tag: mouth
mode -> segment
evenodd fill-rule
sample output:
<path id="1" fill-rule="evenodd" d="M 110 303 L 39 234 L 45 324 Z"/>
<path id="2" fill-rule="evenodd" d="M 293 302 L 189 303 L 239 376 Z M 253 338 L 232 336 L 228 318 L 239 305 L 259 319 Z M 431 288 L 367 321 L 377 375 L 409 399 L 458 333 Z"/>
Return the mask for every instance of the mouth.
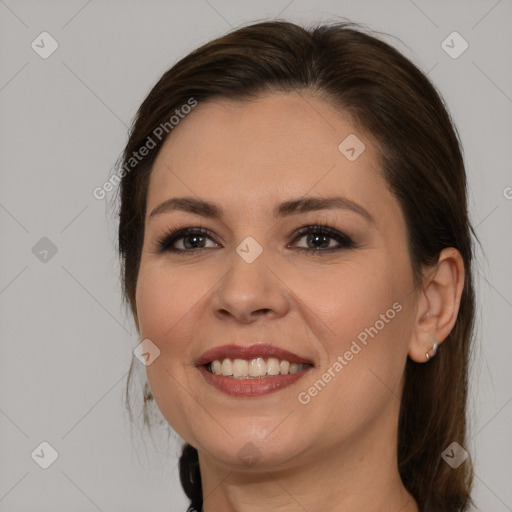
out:
<path id="1" fill-rule="evenodd" d="M 210 350 L 203 354 L 195 364 L 208 384 L 228 395 L 239 397 L 252 397 L 266 394 L 280 390 L 292 384 L 301 378 L 315 366 L 312 361 L 277 347 L 261 344 L 247 346 L 227 345 Z"/>

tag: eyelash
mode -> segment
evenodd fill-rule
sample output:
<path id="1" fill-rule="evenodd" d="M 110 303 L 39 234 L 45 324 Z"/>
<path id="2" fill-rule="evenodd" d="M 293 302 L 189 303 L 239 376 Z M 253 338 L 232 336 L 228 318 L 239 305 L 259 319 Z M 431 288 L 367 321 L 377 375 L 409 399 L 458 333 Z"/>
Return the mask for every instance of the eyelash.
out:
<path id="1" fill-rule="evenodd" d="M 320 249 L 301 247 L 295 247 L 295 250 L 303 251 L 315 255 L 323 255 L 346 249 L 351 249 L 357 246 L 350 237 L 324 224 L 316 224 L 302 227 L 297 230 L 293 233 L 293 241 L 296 242 L 305 235 L 309 234 L 324 235 L 335 240 L 342 245 L 338 247 L 324 249 Z M 192 253 L 198 253 L 212 248 L 184 249 L 177 249 L 172 247 L 176 241 L 180 240 L 188 236 L 197 235 L 206 236 L 212 239 L 213 233 L 209 230 L 200 226 L 196 228 L 171 229 L 157 241 L 157 253 L 170 252 L 182 256 Z"/>

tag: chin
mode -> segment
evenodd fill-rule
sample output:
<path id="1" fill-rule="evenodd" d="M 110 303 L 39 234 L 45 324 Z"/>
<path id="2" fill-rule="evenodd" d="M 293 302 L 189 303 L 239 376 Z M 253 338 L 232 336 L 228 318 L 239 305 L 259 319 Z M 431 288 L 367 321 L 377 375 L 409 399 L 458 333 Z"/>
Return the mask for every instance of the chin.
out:
<path id="1" fill-rule="evenodd" d="M 290 435 L 289 430 L 286 434 L 286 438 L 273 436 L 265 437 L 261 432 L 272 432 L 277 423 L 273 423 L 273 427 L 269 429 L 259 430 L 252 424 L 250 432 L 241 433 L 232 437 L 227 434 L 221 438 L 204 440 L 197 443 L 191 443 L 208 457 L 212 458 L 230 470 L 264 471 L 282 469 L 292 466 L 294 461 L 305 451 L 305 440 Z M 299 451 L 297 447 L 304 448 Z"/>

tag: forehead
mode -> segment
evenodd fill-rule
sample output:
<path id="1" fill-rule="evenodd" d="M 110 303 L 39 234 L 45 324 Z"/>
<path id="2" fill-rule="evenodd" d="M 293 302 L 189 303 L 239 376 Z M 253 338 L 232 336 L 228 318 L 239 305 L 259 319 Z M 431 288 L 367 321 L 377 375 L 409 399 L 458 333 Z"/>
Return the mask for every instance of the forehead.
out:
<path id="1" fill-rule="evenodd" d="M 381 201 L 383 189 L 387 189 L 378 161 L 377 146 L 370 134 L 357 128 L 348 114 L 308 92 L 279 93 L 265 94 L 252 101 L 237 102 L 225 99 L 216 99 L 201 103 L 176 126 L 162 147 L 153 167 L 148 192 L 148 209 L 171 196 L 194 195 L 204 198 L 211 198 L 227 204 L 242 200 L 249 206 L 271 206 L 271 201 L 280 198 L 302 196 L 309 193 L 326 196 L 334 193 L 358 199 L 363 205 Z"/>

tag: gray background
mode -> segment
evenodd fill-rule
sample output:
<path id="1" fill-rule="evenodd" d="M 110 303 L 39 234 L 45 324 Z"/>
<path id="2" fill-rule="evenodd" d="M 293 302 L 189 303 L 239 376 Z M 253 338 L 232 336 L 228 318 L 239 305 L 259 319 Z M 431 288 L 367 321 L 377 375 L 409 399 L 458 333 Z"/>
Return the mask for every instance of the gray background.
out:
<path id="1" fill-rule="evenodd" d="M 123 393 L 132 350 L 139 342 L 133 322 L 121 303 L 115 242 L 116 219 L 108 201 L 95 200 L 91 191 L 105 182 L 127 139 L 127 127 L 141 101 L 164 71 L 195 47 L 243 23 L 277 17 L 304 23 L 345 17 L 396 36 L 386 39 L 427 72 L 445 98 L 462 138 L 469 176 L 471 216 L 485 251 L 478 251 L 477 283 L 479 299 L 476 342 L 471 377 L 471 433 L 467 449 L 476 460 L 475 499 L 483 512 L 512 511 L 511 463 L 512 389 L 511 368 L 512 273 L 511 268 L 512 154 L 512 0 L 446 1 L 398 0 L 394 1 L 260 0 L 256 2 L 227 0 L 153 1 L 44 1 L 0 0 L 0 210 L 1 242 L 0 293 L 0 512 L 185 511 L 187 502 L 179 484 L 176 458 L 181 440 L 166 436 L 165 427 L 155 428 L 153 441 L 135 422 L 133 432 L 123 407 Z M 43 30 L 49 32 L 60 46 L 48 59 L 41 58 L 30 45 Z M 455 60 L 444 51 L 440 43 L 455 30 L 469 43 L 469 48 Z M 45 440 L 60 454 L 46 471 L 34 462 L 30 454 Z M 140 364 L 133 388 L 137 400 L 146 374 Z M 46 236 L 58 249 L 41 260 L 47 241 L 38 242 Z"/>

